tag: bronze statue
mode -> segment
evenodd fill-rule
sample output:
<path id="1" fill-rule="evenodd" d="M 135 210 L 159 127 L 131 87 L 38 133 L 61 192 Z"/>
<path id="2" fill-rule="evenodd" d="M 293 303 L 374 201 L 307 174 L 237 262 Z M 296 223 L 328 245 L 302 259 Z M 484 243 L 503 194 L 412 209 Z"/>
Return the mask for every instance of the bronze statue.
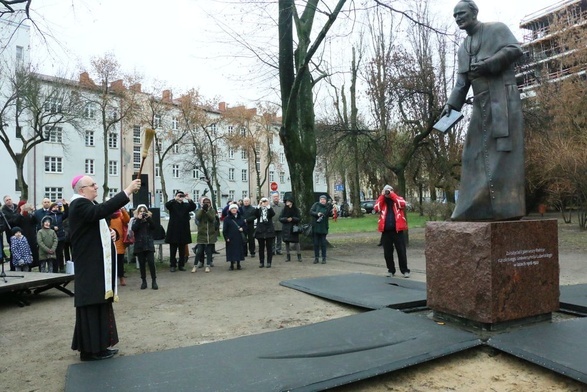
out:
<path id="1" fill-rule="evenodd" d="M 473 110 L 463 151 L 460 185 L 456 207 L 451 217 L 453 221 L 489 221 L 518 219 L 525 215 L 523 123 L 520 95 L 516 83 L 513 64 L 523 54 L 520 45 L 508 27 L 502 23 L 482 23 L 477 20 L 478 6 L 471 0 L 462 0 L 454 8 L 454 18 L 459 28 L 467 32 L 467 36 L 458 50 L 457 81 L 441 115 L 449 115 L 453 109 L 459 111 L 465 102 L 468 89 L 473 86 Z"/>

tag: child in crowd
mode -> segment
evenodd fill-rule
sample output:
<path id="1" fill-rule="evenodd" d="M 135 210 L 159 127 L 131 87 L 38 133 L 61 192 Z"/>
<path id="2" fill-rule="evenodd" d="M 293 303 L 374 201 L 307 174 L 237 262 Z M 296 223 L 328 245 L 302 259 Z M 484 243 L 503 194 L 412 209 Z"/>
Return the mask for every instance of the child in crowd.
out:
<path id="1" fill-rule="evenodd" d="M 57 267 L 56 250 L 58 245 L 58 238 L 54 229 L 51 216 L 46 216 L 42 219 L 41 228 L 37 233 L 37 240 L 39 251 L 40 268 L 42 272 L 50 273 Z"/>
<path id="2" fill-rule="evenodd" d="M 12 228 L 13 235 L 10 239 L 10 249 L 12 257 L 12 262 L 14 267 L 16 271 L 30 271 L 30 266 L 33 260 L 31 250 L 27 239 L 23 236 L 22 231 L 20 227 L 17 226 Z"/>

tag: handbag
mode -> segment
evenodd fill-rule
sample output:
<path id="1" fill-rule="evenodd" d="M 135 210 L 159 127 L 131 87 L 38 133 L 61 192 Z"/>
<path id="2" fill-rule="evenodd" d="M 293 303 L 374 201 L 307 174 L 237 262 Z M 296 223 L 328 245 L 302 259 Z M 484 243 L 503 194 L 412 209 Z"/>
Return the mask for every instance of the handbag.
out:
<path id="1" fill-rule="evenodd" d="M 308 236 L 312 236 L 313 232 L 313 228 L 311 224 L 304 224 L 300 226 L 304 235 L 310 237 Z"/>
<path id="2" fill-rule="evenodd" d="M 296 234 L 300 234 L 298 233 L 302 232 L 302 228 L 299 225 L 295 224 L 292 227 L 292 233 Z"/>
<path id="3" fill-rule="evenodd" d="M 135 240 L 134 233 L 131 228 L 132 220 L 134 220 L 134 218 L 132 218 L 128 225 L 123 225 L 123 237 L 122 235 L 123 240 L 123 244 L 128 245 L 134 244 Z"/>

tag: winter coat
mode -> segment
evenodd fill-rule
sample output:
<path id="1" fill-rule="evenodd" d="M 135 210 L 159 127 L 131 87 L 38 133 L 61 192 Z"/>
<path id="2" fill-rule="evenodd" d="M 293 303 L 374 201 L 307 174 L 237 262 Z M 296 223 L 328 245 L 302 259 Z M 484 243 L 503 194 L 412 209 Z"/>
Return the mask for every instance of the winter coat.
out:
<path id="1" fill-rule="evenodd" d="M 26 237 L 22 236 L 19 238 L 13 235 L 10 239 L 10 248 L 12 259 L 13 266 L 29 265 L 33 263 L 32 253 Z"/>
<path id="2" fill-rule="evenodd" d="M 53 220 L 52 227 L 57 227 L 56 233 L 59 241 L 64 241 L 66 237 L 65 232 L 63 221 L 67 218 L 69 209 L 67 205 L 64 205 L 64 211 L 53 212 L 49 212 L 46 216 L 50 216 Z"/>
<path id="3" fill-rule="evenodd" d="M 226 242 L 226 258 L 228 262 L 235 262 L 245 260 L 243 237 L 241 234 L 246 230 L 246 224 L 243 218 L 239 214 L 235 215 L 229 213 L 223 221 L 223 235 Z M 241 226 L 244 231 L 242 232 L 237 229 Z"/>
<path id="4" fill-rule="evenodd" d="M 174 198 L 165 203 L 165 207 L 169 213 L 169 222 L 165 239 L 166 243 L 182 245 L 192 243 L 190 225 L 190 217 L 189 212 L 194 211 L 197 206 L 192 200 L 188 200 L 188 202 L 177 202 Z"/>
<path id="5" fill-rule="evenodd" d="M 405 215 L 405 211 L 406 203 L 404 199 L 393 192 L 391 192 L 390 197 L 393 201 L 393 213 L 395 217 L 395 230 L 398 232 L 403 231 L 408 229 L 407 221 Z M 385 225 L 387 214 L 389 213 L 385 199 L 385 195 L 380 195 L 377 200 L 374 206 L 374 212 L 380 212 L 378 223 L 378 231 L 383 233 L 385 229 Z"/>
<path id="6" fill-rule="evenodd" d="M 282 224 L 279 219 L 279 217 L 285 205 L 283 202 L 274 203 L 271 199 L 269 206 L 273 209 L 275 214 L 273 218 L 273 223 L 275 231 L 282 231 Z"/>
<path id="7" fill-rule="evenodd" d="M 247 229 L 249 233 L 253 233 L 254 229 L 255 229 L 256 211 L 257 209 L 253 206 L 251 205 L 247 206 L 243 205 L 240 209 L 242 216 L 247 224 Z"/>
<path id="8" fill-rule="evenodd" d="M 133 232 L 135 241 L 134 244 L 134 254 L 146 252 L 155 252 L 154 241 L 154 233 L 156 226 L 151 216 L 147 216 L 146 218 L 142 219 L 134 218 L 131 228 Z"/>
<path id="9" fill-rule="evenodd" d="M 256 225 L 255 234 L 255 238 L 262 239 L 275 238 L 276 235 L 275 232 L 273 221 L 275 214 L 274 210 L 271 207 L 265 208 L 266 216 L 264 216 L 264 208 L 255 208 Z"/>
<path id="10" fill-rule="evenodd" d="M 39 255 L 40 260 L 52 259 L 56 258 L 55 252 L 57 248 L 58 242 L 57 234 L 55 232 L 52 228 L 43 228 L 38 231 L 36 236 L 38 245 Z M 52 250 L 52 253 L 48 252 Z"/>
<path id="11" fill-rule="evenodd" d="M 293 233 L 292 226 L 299 224 L 301 219 L 299 209 L 293 204 L 291 208 L 286 205 L 282 211 L 279 220 L 283 225 L 282 230 L 282 237 L 284 242 L 288 242 L 295 243 L 299 242 L 299 233 Z M 292 218 L 291 222 L 288 221 L 288 218 Z"/>
<path id="12" fill-rule="evenodd" d="M 315 202 L 312 206 L 310 210 L 310 215 L 313 217 L 312 222 L 312 229 L 313 233 L 318 234 L 328 234 L 329 227 L 329 223 L 328 221 L 330 213 L 331 207 L 328 203 L 324 205 L 319 202 Z M 318 212 L 323 214 L 322 218 L 319 222 Z"/>
<path id="13" fill-rule="evenodd" d="M 33 256 L 33 262 L 32 266 L 38 266 L 39 256 L 37 241 L 37 224 L 36 219 L 33 214 L 29 214 L 23 215 L 22 213 L 17 216 L 16 222 L 16 226 L 20 226 L 22 234 L 26 237 L 32 252 Z"/>
<path id="14" fill-rule="evenodd" d="M 216 212 L 213 207 L 209 207 L 207 211 L 201 208 L 196 212 L 196 220 L 198 221 L 197 232 L 197 238 L 196 240 L 197 244 L 213 244 L 217 242 L 217 234 L 216 221 L 217 217 Z"/>
<path id="15" fill-rule="evenodd" d="M 126 245 L 124 243 L 124 235 L 127 231 L 130 217 L 126 209 L 122 208 L 118 216 L 110 220 L 110 228 L 117 232 L 117 238 L 115 242 L 116 252 L 118 254 L 124 254 L 126 249 Z"/>
<path id="16" fill-rule="evenodd" d="M 35 210 L 33 214 L 35 219 L 36 225 L 36 231 L 40 230 L 42 227 L 42 221 L 43 217 L 44 217 L 50 213 L 49 210 L 45 210 L 44 208 L 40 208 L 40 209 Z"/>

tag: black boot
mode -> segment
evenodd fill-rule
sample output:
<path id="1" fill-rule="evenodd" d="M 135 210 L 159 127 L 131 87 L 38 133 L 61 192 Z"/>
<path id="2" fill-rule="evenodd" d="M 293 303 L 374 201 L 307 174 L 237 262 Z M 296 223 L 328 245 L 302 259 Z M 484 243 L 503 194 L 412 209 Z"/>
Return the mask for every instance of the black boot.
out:
<path id="1" fill-rule="evenodd" d="M 147 288 L 147 283 L 145 277 L 144 279 L 143 277 L 142 282 L 140 289 L 143 290 Z"/>
<path id="2" fill-rule="evenodd" d="M 319 262 L 319 261 L 318 257 L 315 257 L 313 264 L 318 264 Z"/>
<path id="3" fill-rule="evenodd" d="M 260 261 L 259 269 L 260 268 L 264 268 L 264 261 Z"/>
<path id="4" fill-rule="evenodd" d="M 154 290 L 158 290 L 158 286 L 156 280 L 157 279 L 152 279 L 152 289 Z"/>
<path id="5" fill-rule="evenodd" d="M 232 271 L 234 270 L 234 262 L 230 262 L 230 265 L 229 270 Z"/>
<path id="6" fill-rule="evenodd" d="M 290 254 L 287 254 L 286 256 L 286 260 L 284 261 L 289 262 L 291 261 L 291 257 Z"/>
<path id="7" fill-rule="evenodd" d="M 323 257 L 322 260 L 322 264 L 326 264 L 326 257 Z"/>
<path id="8" fill-rule="evenodd" d="M 241 270 L 242 268 L 239 260 L 237 263 L 237 268 L 236 266 L 237 270 Z"/>
<path id="9" fill-rule="evenodd" d="M 297 254 L 297 258 L 298 262 L 302 262 L 302 256 L 301 254 Z"/>
<path id="10" fill-rule="evenodd" d="M 269 261 L 267 264 L 267 268 L 271 268 L 271 264 Z"/>

